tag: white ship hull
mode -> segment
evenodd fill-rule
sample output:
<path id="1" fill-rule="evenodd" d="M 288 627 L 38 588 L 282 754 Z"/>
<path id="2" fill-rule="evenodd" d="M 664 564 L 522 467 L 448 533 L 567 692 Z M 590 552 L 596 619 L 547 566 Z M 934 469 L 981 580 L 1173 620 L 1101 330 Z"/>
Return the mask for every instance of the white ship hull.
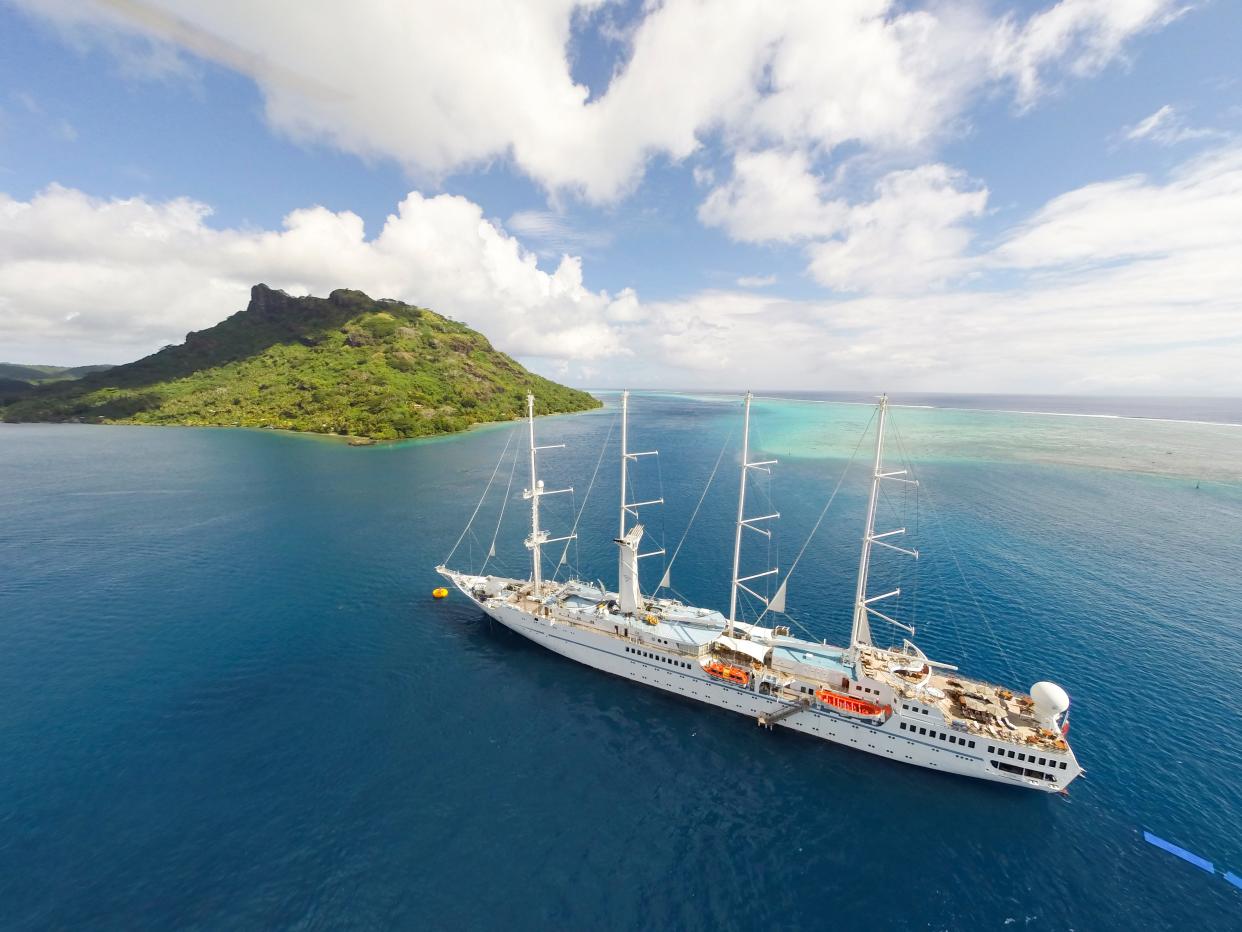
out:
<path id="1" fill-rule="evenodd" d="M 652 645 L 530 613 L 512 603 L 477 599 L 468 585 L 472 578 L 449 572 L 445 574 L 486 615 L 518 634 L 566 658 L 624 678 L 758 719 L 791 707 L 791 702 L 728 684 L 707 674 L 698 663 L 687 658 L 650 649 Z M 909 733 L 901 724 L 927 729 L 928 717 L 896 711 L 884 724 L 869 724 L 813 705 L 783 717 L 769 727 L 781 727 L 903 763 L 959 775 L 1048 792 L 1058 792 L 1082 772 L 1070 754 L 1069 766 L 1053 780 L 1037 780 L 999 770 L 992 762 L 1003 752 L 999 742 L 984 744 L 980 738 L 973 750 Z M 943 723 L 933 733 L 948 733 Z M 997 754 L 988 755 L 985 748 L 995 746 Z"/>

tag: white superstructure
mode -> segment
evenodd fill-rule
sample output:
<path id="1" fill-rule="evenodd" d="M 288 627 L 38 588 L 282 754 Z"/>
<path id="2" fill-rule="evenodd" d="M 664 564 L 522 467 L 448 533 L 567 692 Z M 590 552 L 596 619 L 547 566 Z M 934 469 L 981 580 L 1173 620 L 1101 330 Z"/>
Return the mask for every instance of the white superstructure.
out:
<path id="1" fill-rule="evenodd" d="M 661 501 L 628 502 L 626 475 L 630 462 L 653 454 L 628 451 L 628 393 L 622 393 L 621 486 L 617 593 L 577 580 L 559 582 L 542 579 L 540 546 L 574 537 L 549 538 L 539 525 L 539 499 L 549 494 L 538 477 L 536 445 L 532 396 L 528 401 L 531 523 L 532 578 L 516 579 L 459 572 L 442 565 L 436 570 L 494 620 L 559 654 L 595 668 L 755 718 L 762 725 L 792 729 L 879 756 L 932 769 L 1046 791 L 1060 791 L 1083 772 L 1065 738 L 1068 697 L 1056 683 L 1037 682 L 1029 695 L 961 676 L 953 666 L 931 660 L 907 637 L 899 647 L 885 648 L 873 644 L 870 622 L 874 618 L 914 633 L 912 628 L 881 612 L 875 605 L 901 591 L 867 594 L 872 547 L 881 546 L 917 558 L 917 552 L 894 544 L 905 529 L 875 532 L 876 502 L 883 482 L 912 483 L 903 470 L 885 471 L 883 453 L 887 398 L 879 401 L 877 439 L 849 647 L 836 647 L 792 637 L 788 627 L 759 625 L 768 615 L 784 612 L 785 580 L 768 599 L 746 584 L 778 573 L 777 568 L 739 576 L 743 533 L 771 534 L 762 526 L 779 515 L 746 516 L 747 473 L 770 467 L 775 461 L 750 462 L 749 437 L 750 393 L 746 394 L 742 460 L 729 615 L 666 598 L 644 598 L 639 587 L 639 560 L 663 551 L 641 552 L 640 508 Z M 736 619 L 739 588 L 766 605 L 757 623 Z"/>

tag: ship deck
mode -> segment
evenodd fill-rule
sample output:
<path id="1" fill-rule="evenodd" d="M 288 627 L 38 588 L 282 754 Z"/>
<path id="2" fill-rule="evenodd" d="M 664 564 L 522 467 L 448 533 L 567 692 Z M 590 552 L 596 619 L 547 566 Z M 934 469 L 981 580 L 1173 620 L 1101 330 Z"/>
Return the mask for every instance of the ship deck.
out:
<path id="1" fill-rule="evenodd" d="M 1030 696 L 1000 686 L 931 667 L 929 677 L 925 670 L 917 678 L 893 671 L 894 661 L 909 663 L 912 657 L 872 648 L 862 653 L 862 664 L 865 674 L 890 685 L 901 699 L 938 709 L 951 727 L 979 736 L 1005 742 L 1018 743 L 1053 751 L 1065 751 L 1069 746 L 1061 735 L 1045 727 L 1034 715 L 1034 703 Z"/>
<path id="2" fill-rule="evenodd" d="M 889 685 L 908 710 L 916 706 L 938 709 L 949 727 L 985 738 L 1055 751 L 1069 749 L 1061 735 L 1047 729 L 1033 716 L 1033 702 L 1028 695 L 931 666 L 903 675 L 893 667 L 921 666 L 922 660 L 903 653 L 868 647 L 861 652 L 862 673 L 874 680 Z M 728 626 L 728 620 L 718 611 L 687 606 L 669 599 L 651 602 L 639 625 L 615 611 L 615 594 L 588 583 L 575 581 L 551 584 L 539 601 L 529 598 L 529 582 L 508 579 L 503 597 L 529 612 L 552 607 L 560 620 L 580 624 L 607 636 L 630 639 L 630 635 L 615 632 L 612 626 L 623 624 L 647 644 L 692 657 L 703 657 Z M 757 629 L 769 633 L 772 671 L 832 689 L 857 677 L 842 648 L 784 635 L 770 635 L 771 629 Z M 738 622 L 738 627 L 749 632 L 751 626 Z M 791 691 L 787 698 L 799 698 Z M 753 663 L 756 673 L 762 666 Z"/>

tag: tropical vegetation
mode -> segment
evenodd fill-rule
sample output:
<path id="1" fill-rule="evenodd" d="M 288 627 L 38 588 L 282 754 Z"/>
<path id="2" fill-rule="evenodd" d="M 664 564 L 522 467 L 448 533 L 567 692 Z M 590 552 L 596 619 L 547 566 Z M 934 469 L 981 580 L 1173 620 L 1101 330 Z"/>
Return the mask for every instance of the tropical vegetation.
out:
<path id="1" fill-rule="evenodd" d="M 185 341 L 132 363 L 85 375 L 77 380 L 45 383 L 0 400 L 0 417 L 9 422 L 54 421 L 266 427 L 384 440 L 458 431 L 478 422 L 505 420 L 524 414 L 526 392 L 535 394 L 537 414 L 572 412 L 600 406 L 596 398 L 531 373 L 468 326 L 426 309 L 345 289 L 334 291 L 328 298 L 296 297 L 256 284 L 248 307 L 209 329 L 188 334 Z"/>

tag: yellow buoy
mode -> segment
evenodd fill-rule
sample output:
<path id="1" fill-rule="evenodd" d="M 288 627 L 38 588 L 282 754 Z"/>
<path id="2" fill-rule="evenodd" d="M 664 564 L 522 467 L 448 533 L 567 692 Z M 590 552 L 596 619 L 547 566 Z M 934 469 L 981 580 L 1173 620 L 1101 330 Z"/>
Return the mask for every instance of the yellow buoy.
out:
<path id="1" fill-rule="evenodd" d="M 435 599 L 442 599 L 448 596 L 448 588 L 441 587 L 433 590 L 432 594 Z"/>

